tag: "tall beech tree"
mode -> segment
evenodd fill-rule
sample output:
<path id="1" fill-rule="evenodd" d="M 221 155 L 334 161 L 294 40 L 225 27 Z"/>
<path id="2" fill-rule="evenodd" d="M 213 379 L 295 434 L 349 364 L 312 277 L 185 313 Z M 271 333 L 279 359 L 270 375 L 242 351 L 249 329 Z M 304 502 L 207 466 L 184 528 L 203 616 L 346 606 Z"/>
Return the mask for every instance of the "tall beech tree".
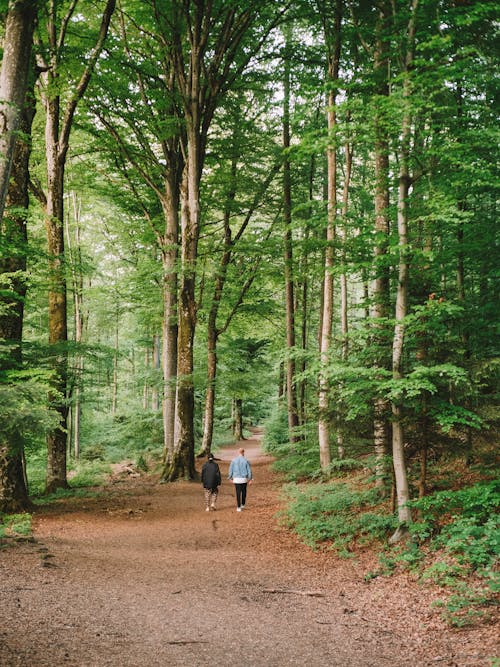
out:
<path id="1" fill-rule="evenodd" d="M 48 298 L 49 308 L 49 343 L 53 348 L 54 391 L 50 397 L 60 415 L 60 426 L 47 436 L 47 491 L 67 487 L 66 471 L 68 398 L 67 375 L 67 291 L 64 247 L 64 177 L 71 133 L 78 104 L 85 94 L 107 35 L 116 0 L 108 0 L 104 3 L 100 25 L 93 36 L 94 46 L 85 54 L 83 70 L 63 81 L 63 70 L 67 74 L 74 63 L 63 62 L 69 31 L 80 1 L 73 0 L 60 7 L 58 2 L 51 1 L 46 8 L 46 13 L 40 16 L 36 39 L 38 64 L 41 71 L 39 90 L 45 114 L 45 145 L 47 176 L 46 190 L 37 187 L 37 192 L 45 210 L 50 279 Z"/>
<path id="2" fill-rule="evenodd" d="M 411 181 L 410 164 L 410 146 L 412 127 L 411 86 L 411 71 L 415 54 L 415 35 L 419 0 L 412 0 L 402 53 L 402 90 L 401 94 L 402 116 L 399 155 L 398 191 L 397 212 L 398 240 L 399 257 L 392 359 L 392 367 L 393 379 L 397 381 L 403 378 L 403 363 L 405 320 L 408 310 L 408 291 L 410 252 L 408 232 L 409 198 Z M 398 515 L 400 526 L 398 530 L 392 537 L 393 541 L 397 539 L 411 520 L 411 512 L 407 504 L 410 499 L 404 448 L 403 410 L 399 398 L 395 397 L 392 402 L 392 453 L 396 487 Z"/>
<path id="3" fill-rule="evenodd" d="M 374 337 L 381 350 L 385 348 L 383 338 L 380 340 L 383 322 L 388 315 L 389 299 L 389 273 L 386 259 L 389 242 L 389 231 L 390 227 L 389 216 L 390 197 L 389 190 L 389 144 L 384 110 L 389 92 L 389 83 L 388 79 L 389 67 L 388 20 L 390 10 L 386 2 L 382 0 L 377 7 L 377 16 L 375 28 L 375 41 L 373 52 L 375 96 L 374 132 L 375 136 L 374 149 L 375 183 L 374 206 L 375 219 L 374 276 L 372 283 L 372 301 L 371 316 L 374 322 Z M 377 484 L 382 490 L 386 475 L 386 458 L 389 451 L 389 426 L 387 401 L 380 397 L 376 397 L 374 405 L 374 417 L 373 432 L 374 446 L 377 463 Z M 378 358 L 377 362 L 384 369 L 387 365 L 387 360 Z"/>
<path id="4" fill-rule="evenodd" d="M 183 148 L 184 164 L 181 187 L 181 241 L 180 256 L 181 272 L 179 288 L 177 380 L 175 446 L 172 459 L 168 461 L 162 476 L 164 480 L 172 481 L 180 477 L 191 478 L 195 477 L 194 458 L 194 414 L 193 347 L 197 308 L 195 294 L 196 264 L 201 223 L 200 212 L 200 186 L 207 147 L 208 133 L 218 106 L 229 88 L 241 75 L 250 61 L 259 51 L 267 37 L 282 15 L 284 8 L 271 6 L 265 2 L 256 2 L 247 7 L 230 6 L 225 2 L 178 2 L 174 0 L 163 16 L 171 27 L 172 35 L 169 45 L 178 93 L 182 104 L 186 138 Z"/>
<path id="5" fill-rule="evenodd" d="M 283 164 L 283 211 L 284 233 L 283 245 L 284 249 L 284 273 L 286 348 L 285 370 L 287 411 L 288 417 L 289 438 L 292 443 L 299 439 L 296 431 L 299 424 L 297 394 L 295 361 L 294 357 L 296 342 L 296 312 L 293 246 L 292 223 L 292 189 L 290 156 L 289 156 L 291 141 L 290 116 L 291 96 L 291 66 L 292 34 L 288 25 L 284 36 L 285 40 L 283 56 L 283 124 L 282 130 L 284 159 Z"/>
<path id="6" fill-rule="evenodd" d="M 327 52 L 327 119 L 328 134 L 327 163 L 327 212 L 326 241 L 324 265 L 323 297 L 319 347 L 321 367 L 318 380 L 319 392 L 318 433 L 321 469 L 327 469 L 331 462 L 330 436 L 329 394 L 330 390 L 326 368 L 328 364 L 331 345 L 333 310 L 333 296 L 334 284 L 333 273 L 335 257 L 334 241 L 337 216 L 337 102 L 341 41 L 342 0 L 335 0 L 332 16 L 324 7 L 322 12 L 324 33 Z"/>
<path id="7" fill-rule="evenodd" d="M 171 38 L 171 26 L 163 14 L 164 5 L 151 2 L 138 6 L 134 3 L 119 12 L 119 26 L 115 41 L 115 49 L 111 52 L 100 80 L 93 91 L 89 102 L 92 112 L 99 120 L 103 130 L 96 130 L 98 139 L 97 148 L 112 159 L 126 189 L 128 205 L 143 219 L 152 233 L 161 258 L 162 276 L 161 282 L 162 328 L 161 361 L 163 380 L 162 412 L 163 416 L 163 456 L 166 463 L 172 459 L 174 449 L 175 405 L 177 371 L 178 303 L 178 263 L 180 187 L 184 161 L 182 146 L 185 141 L 185 130 L 180 119 L 182 110 L 177 100 L 177 88 L 168 43 Z M 107 87 L 114 87 L 114 96 L 106 96 Z M 130 81 L 135 84 L 130 91 Z"/>

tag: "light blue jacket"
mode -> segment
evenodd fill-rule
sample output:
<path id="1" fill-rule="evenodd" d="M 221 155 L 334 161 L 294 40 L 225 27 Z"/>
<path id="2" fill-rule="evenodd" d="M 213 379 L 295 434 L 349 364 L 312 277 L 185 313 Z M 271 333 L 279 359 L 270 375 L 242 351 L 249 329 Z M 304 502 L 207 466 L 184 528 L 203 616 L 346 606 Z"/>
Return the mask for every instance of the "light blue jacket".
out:
<path id="1" fill-rule="evenodd" d="M 229 470 L 228 479 L 239 478 L 245 477 L 249 480 L 252 479 L 252 473 L 250 464 L 244 456 L 240 455 L 238 457 L 232 460 L 230 466 Z"/>

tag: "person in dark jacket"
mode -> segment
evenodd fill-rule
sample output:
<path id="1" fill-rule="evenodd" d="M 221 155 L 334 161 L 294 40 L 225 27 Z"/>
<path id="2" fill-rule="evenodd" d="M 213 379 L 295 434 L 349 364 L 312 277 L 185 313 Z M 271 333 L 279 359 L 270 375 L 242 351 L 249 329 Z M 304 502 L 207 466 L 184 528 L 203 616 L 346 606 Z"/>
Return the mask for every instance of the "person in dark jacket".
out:
<path id="1" fill-rule="evenodd" d="M 209 453 L 207 462 L 203 465 L 201 473 L 201 478 L 205 494 L 205 503 L 207 513 L 211 509 L 215 511 L 218 492 L 218 488 L 221 483 L 221 475 L 219 467 L 214 458 L 213 454 Z"/>

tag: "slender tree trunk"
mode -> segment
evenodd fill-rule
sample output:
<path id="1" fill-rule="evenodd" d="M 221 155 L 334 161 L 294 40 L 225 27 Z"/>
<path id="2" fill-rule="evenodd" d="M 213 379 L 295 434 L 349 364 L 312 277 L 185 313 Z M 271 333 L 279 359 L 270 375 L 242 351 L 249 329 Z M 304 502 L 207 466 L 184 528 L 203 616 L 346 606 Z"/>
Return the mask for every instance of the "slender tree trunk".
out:
<path id="1" fill-rule="evenodd" d="M 292 233 L 291 229 L 292 219 L 291 176 L 290 162 L 287 153 L 290 147 L 290 59 L 286 54 L 284 66 L 283 132 L 283 146 L 285 153 L 283 171 L 284 226 L 285 224 L 284 243 L 285 303 L 286 313 L 286 341 L 287 347 L 286 370 L 286 389 L 289 436 L 290 442 L 296 442 L 298 438 L 296 431 L 298 424 L 297 396 L 295 381 L 295 362 L 293 356 L 296 344 L 295 335 L 295 314 Z M 290 51 L 290 35 L 287 35 L 286 52 Z"/>
<path id="2" fill-rule="evenodd" d="M 68 412 L 67 399 L 67 295 L 63 220 L 64 222 L 63 198 L 64 161 L 59 159 L 57 147 L 57 139 L 53 132 L 55 128 L 54 122 L 56 117 L 50 111 L 47 115 L 46 142 L 48 177 L 46 223 L 49 263 L 49 291 L 48 295 L 49 307 L 49 344 L 52 349 L 53 390 L 49 399 L 60 418 L 59 426 L 47 435 L 47 472 L 46 489 L 49 494 L 59 488 L 67 488 L 66 467 L 67 423 Z M 55 110 L 55 105 L 50 104 L 50 109 Z"/>
<path id="3" fill-rule="evenodd" d="M 217 326 L 217 319 L 221 300 L 227 274 L 227 270 L 232 254 L 233 243 L 230 222 L 232 207 L 236 194 L 236 184 L 238 157 L 239 114 L 238 112 L 233 130 L 233 154 L 231 162 L 231 167 L 229 188 L 226 199 L 224 214 L 224 250 L 219 269 L 215 279 L 214 291 L 208 318 L 207 333 L 207 385 L 205 399 L 203 426 L 203 437 L 200 455 L 208 455 L 211 450 L 213 434 L 217 365 L 217 345 L 219 333 Z"/>
<path id="4" fill-rule="evenodd" d="M 395 382 L 404 378 L 403 361 L 405 322 L 407 311 L 409 270 L 408 227 L 408 199 L 410 186 L 409 160 L 411 132 L 411 111 L 410 107 L 411 87 L 409 75 L 413 59 L 416 15 L 418 0 L 412 0 L 411 14 L 408 29 L 408 43 L 405 64 L 405 77 L 403 81 L 403 100 L 404 108 L 401 132 L 401 140 L 397 212 L 399 247 L 399 264 L 395 314 L 392 361 L 392 371 Z M 405 533 L 405 528 L 412 519 L 410 510 L 407 506 L 410 497 L 404 450 L 403 407 L 399 401 L 393 399 L 392 404 L 393 425 L 392 430 L 392 450 L 398 510 L 399 528 L 391 538 L 392 543 L 396 541 Z"/>
<path id="5" fill-rule="evenodd" d="M 344 364 L 347 360 L 349 351 L 349 344 L 348 337 L 349 333 L 348 316 L 348 294 L 346 268 L 347 217 L 349 204 L 349 192 L 352 169 L 353 149 L 347 136 L 345 147 L 345 171 L 342 199 L 342 224 L 339 229 L 339 239 L 341 243 L 340 262 L 341 262 L 340 281 L 340 316 L 342 341 L 341 346 L 341 357 Z M 339 422 L 337 432 L 337 454 L 340 461 L 345 457 L 345 449 L 344 434 L 342 414 L 339 414 Z M 350 119 L 349 114 L 346 119 L 347 124 Z"/>
<path id="6" fill-rule="evenodd" d="M 341 0 L 336 0 L 334 8 L 334 27 L 333 44 L 328 43 L 328 82 L 329 86 L 327 119 L 330 145 L 327 150 L 327 194 L 328 210 L 327 233 L 325 256 L 323 294 L 323 303 L 320 333 L 320 361 L 321 367 L 318 380 L 319 390 L 319 401 L 318 431 L 321 469 L 327 469 L 331 462 L 330 441 L 330 422 L 329 385 L 327 373 L 331 342 L 333 311 L 333 287 L 334 245 L 337 213 L 337 161 L 336 144 L 337 140 L 335 135 L 337 126 L 336 109 L 336 101 L 341 43 L 341 18 L 342 4 Z M 325 28 L 325 35 L 329 43 L 329 28 Z"/>
<path id="7" fill-rule="evenodd" d="M 142 406 L 144 411 L 147 411 L 149 407 L 149 391 L 150 389 L 148 380 L 146 376 L 144 381 L 143 392 L 143 397 Z M 146 375 L 150 367 L 151 363 L 151 351 L 148 345 L 144 352 L 144 366 L 146 371 Z"/>
<path id="8" fill-rule="evenodd" d="M 171 160 L 171 178 L 166 180 L 166 195 L 162 202 L 165 225 L 165 238 L 162 249 L 163 283 L 163 311 L 162 338 L 163 404 L 162 402 L 163 418 L 164 444 L 163 457 L 165 465 L 169 466 L 173 456 L 175 437 L 175 408 L 177 365 L 178 323 L 178 271 L 177 267 L 179 234 L 179 187 L 178 172 Z M 165 470 L 162 475 L 164 479 Z"/>
<path id="9" fill-rule="evenodd" d="M 81 404 L 81 390 L 84 368 L 84 358 L 79 348 L 82 344 L 86 318 L 84 312 L 83 292 L 84 280 L 82 269 L 81 244 L 81 206 L 74 192 L 71 192 L 70 199 L 72 203 L 75 229 L 74 234 L 74 245 L 71 240 L 71 232 L 69 226 L 69 217 L 67 227 L 67 241 L 70 257 L 74 310 L 74 323 L 75 327 L 74 336 L 76 347 L 74 366 L 74 375 L 70 415 L 71 437 L 74 458 L 78 460 L 80 453 L 80 429 L 82 409 Z"/>
<path id="10" fill-rule="evenodd" d="M 375 269 L 375 277 L 372 284 L 372 302 L 371 317 L 373 321 L 373 339 L 377 347 L 384 348 L 384 342 L 381 336 L 384 319 L 388 316 L 389 300 L 389 273 L 385 261 L 389 240 L 389 149 L 385 119 L 382 111 L 383 105 L 377 105 L 379 109 L 374 117 L 375 133 L 375 245 L 374 249 Z M 388 475 L 387 464 L 390 431 L 388 417 L 391 407 L 384 398 L 380 397 L 374 401 L 374 413 L 373 434 L 376 463 L 376 485 L 381 491 L 385 488 Z M 383 99 L 389 95 L 388 74 L 388 45 L 386 40 L 387 22 L 389 9 L 382 3 L 378 14 L 376 28 L 376 41 L 374 57 L 374 71 L 378 95 Z M 388 364 L 384 359 L 376 359 L 381 368 L 386 368 Z"/>
<path id="11" fill-rule="evenodd" d="M 153 386 L 151 392 L 151 408 L 154 413 L 158 412 L 159 408 L 159 394 L 156 376 L 161 366 L 160 357 L 161 357 L 160 350 L 160 338 L 156 333 L 153 337 L 153 344 L 152 365 L 155 372 L 155 378 Z"/>
<path id="12" fill-rule="evenodd" d="M 233 434 L 236 441 L 243 440 L 243 402 L 241 398 L 235 398 L 234 401 L 234 423 Z"/>
<path id="13" fill-rule="evenodd" d="M 111 408 L 111 412 L 114 417 L 117 413 L 118 391 L 118 367 L 119 345 L 119 332 L 118 313 L 116 313 L 115 326 L 114 348 L 113 359 L 112 393 Z"/>
<path id="14" fill-rule="evenodd" d="M 10 0 L 8 7 L 3 42 L 3 55 L 0 74 L 0 220 L 2 219 L 8 190 L 13 154 L 23 105 L 25 101 L 31 60 L 34 26 L 38 3 L 37 0 Z"/>

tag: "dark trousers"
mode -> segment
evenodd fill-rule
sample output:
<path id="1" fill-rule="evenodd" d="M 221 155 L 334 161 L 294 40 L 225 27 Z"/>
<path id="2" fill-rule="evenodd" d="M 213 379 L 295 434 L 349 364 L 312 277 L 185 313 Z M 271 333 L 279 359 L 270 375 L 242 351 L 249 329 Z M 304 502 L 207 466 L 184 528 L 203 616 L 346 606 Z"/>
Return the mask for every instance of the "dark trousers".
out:
<path id="1" fill-rule="evenodd" d="M 247 483 L 234 483 L 236 493 L 237 505 L 239 507 L 246 505 Z"/>

